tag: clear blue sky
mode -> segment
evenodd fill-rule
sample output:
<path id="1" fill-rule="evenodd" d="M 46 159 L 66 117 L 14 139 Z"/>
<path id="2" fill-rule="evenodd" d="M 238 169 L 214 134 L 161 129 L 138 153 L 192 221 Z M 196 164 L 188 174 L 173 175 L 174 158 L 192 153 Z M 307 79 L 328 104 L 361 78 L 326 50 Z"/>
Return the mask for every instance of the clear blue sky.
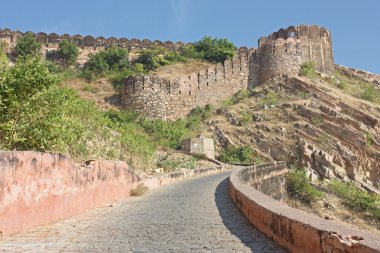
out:
<path id="1" fill-rule="evenodd" d="M 197 40 L 206 35 L 227 38 L 232 41 L 238 46 L 256 47 L 258 38 L 282 27 L 301 24 L 325 26 L 331 30 L 336 63 L 373 72 L 380 73 L 380 0 L 245 0 L 106 0 L 63 0 L 59 1 L 45 0 L 0 0 L 1 12 L 0 27 L 14 29 L 22 31 L 66 33 L 110 37 L 110 36 L 142 39 L 147 38 L 153 40 L 157 39 L 188 42 Z"/>

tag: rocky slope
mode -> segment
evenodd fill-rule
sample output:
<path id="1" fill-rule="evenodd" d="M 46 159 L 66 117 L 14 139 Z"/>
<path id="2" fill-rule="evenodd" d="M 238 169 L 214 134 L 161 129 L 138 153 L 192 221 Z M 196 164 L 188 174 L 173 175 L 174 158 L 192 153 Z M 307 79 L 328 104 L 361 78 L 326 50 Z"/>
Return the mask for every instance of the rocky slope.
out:
<path id="1" fill-rule="evenodd" d="M 250 145 L 253 149 L 259 161 L 284 160 L 297 166 L 303 165 L 309 168 L 311 177 L 318 177 L 324 179 L 332 179 L 337 178 L 347 181 L 352 181 L 369 191 L 379 193 L 380 183 L 380 172 L 379 167 L 380 159 L 380 140 L 379 131 L 380 106 L 354 97 L 331 85 L 328 79 L 319 77 L 314 79 L 297 76 L 290 76 L 270 81 L 254 89 L 252 96 L 233 105 L 218 110 L 218 114 L 208 120 L 205 124 L 203 135 L 215 137 L 219 147 Z"/>

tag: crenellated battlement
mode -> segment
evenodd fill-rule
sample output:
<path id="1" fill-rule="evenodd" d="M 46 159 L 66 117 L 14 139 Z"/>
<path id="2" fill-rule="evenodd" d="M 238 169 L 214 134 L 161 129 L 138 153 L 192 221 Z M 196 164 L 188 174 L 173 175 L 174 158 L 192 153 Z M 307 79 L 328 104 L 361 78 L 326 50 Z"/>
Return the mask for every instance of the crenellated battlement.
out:
<path id="1" fill-rule="evenodd" d="M 113 37 L 105 38 L 102 36 L 95 37 L 90 35 L 84 36 L 79 34 L 73 35 L 66 34 L 60 35 L 53 33 L 48 34 L 43 32 L 35 33 L 29 31 L 27 32 L 13 31 L 7 28 L 3 29 L 0 29 L 0 39 L 8 43 L 11 48 L 16 44 L 18 39 L 27 33 L 31 33 L 35 37 L 37 42 L 41 43 L 44 47 L 57 48 L 61 41 L 66 40 L 76 44 L 78 47 L 85 48 L 105 48 L 115 46 L 126 48 L 130 50 L 139 49 L 147 49 L 157 47 L 157 46 L 166 48 L 173 51 L 177 50 L 186 43 L 182 42 L 177 42 L 167 41 L 163 42 L 159 40 L 152 41 L 148 39 L 140 40 L 136 38 L 129 39 L 125 38 L 117 38 Z"/>
<path id="2" fill-rule="evenodd" d="M 236 56 L 222 63 L 216 64 L 199 72 L 177 78 L 167 79 L 161 78 L 155 75 L 139 75 L 127 78 L 125 85 L 122 90 L 122 101 L 124 105 L 142 113 L 151 118 L 159 118 L 173 120 L 186 115 L 196 106 L 204 106 L 228 98 L 241 89 L 252 88 L 274 77 L 281 75 L 298 75 L 302 63 L 309 61 L 314 62 L 316 69 L 321 72 L 327 74 L 333 73 L 335 69 L 332 48 L 330 31 L 324 27 L 300 25 L 283 28 L 264 37 L 259 38 L 257 48 L 240 47 L 237 51 Z M 78 63 L 82 65 L 89 59 L 89 55 L 113 46 L 126 48 L 130 51 L 163 47 L 173 51 L 178 51 L 181 47 L 192 43 L 166 41 L 162 42 L 158 40 L 152 41 L 147 39 L 141 40 L 135 38 L 131 39 L 110 37 L 110 38 L 66 34 L 60 35 L 54 33 L 48 34 L 42 32 L 33 34 L 38 42 L 42 44 L 41 52 L 48 57 L 58 49 L 60 41 L 67 40 L 78 45 L 79 51 Z M 21 32 L 8 29 L 0 29 L 0 41 L 5 41 L 8 46 L 7 51 L 12 53 L 19 38 L 25 34 Z"/>
<path id="3" fill-rule="evenodd" d="M 286 29 L 282 28 L 266 37 L 262 37 L 258 39 L 258 48 L 252 54 L 250 58 L 250 86 L 251 88 L 262 83 L 271 78 L 283 74 L 298 74 L 301 65 L 305 62 L 313 62 L 317 70 L 323 73 L 328 74 L 333 73 L 335 69 L 332 51 L 331 38 L 330 31 L 322 27 L 301 25 L 296 27 L 291 26 Z"/>

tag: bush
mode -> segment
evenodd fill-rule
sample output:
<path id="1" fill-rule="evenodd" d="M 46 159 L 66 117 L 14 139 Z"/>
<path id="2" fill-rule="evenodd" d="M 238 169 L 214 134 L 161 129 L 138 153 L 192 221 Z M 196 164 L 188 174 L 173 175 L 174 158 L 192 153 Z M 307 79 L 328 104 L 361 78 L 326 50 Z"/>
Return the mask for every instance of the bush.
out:
<path id="1" fill-rule="evenodd" d="M 112 70 L 116 71 L 123 70 L 127 69 L 129 67 L 128 56 L 128 52 L 126 49 L 115 47 L 113 46 L 105 51 L 101 51 L 95 54 L 90 55 L 89 59 L 85 65 L 85 68 L 82 76 L 88 80 L 93 80 L 100 77 L 104 76 L 108 71 Z"/>
<path id="2" fill-rule="evenodd" d="M 318 199 L 322 197 L 322 193 L 317 190 L 312 186 L 311 186 L 304 170 L 292 168 L 287 174 L 286 177 L 286 189 L 290 197 L 293 198 L 297 199 L 304 203 L 308 205 L 310 205 Z"/>
<path id="3" fill-rule="evenodd" d="M 374 85 L 368 85 L 364 90 L 360 97 L 362 99 L 371 102 L 376 102 L 380 101 L 380 93 L 378 89 L 376 89 Z"/>
<path id="4" fill-rule="evenodd" d="M 247 146 L 239 147 L 234 147 L 230 146 L 223 150 L 220 154 L 220 159 L 221 161 L 226 163 L 241 164 L 249 164 L 253 162 L 254 160 L 251 147 L 246 145 Z"/>
<path id="5" fill-rule="evenodd" d="M 317 76 L 317 74 L 315 70 L 315 66 L 314 62 L 308 61 L 310 62 L 306 62 L 301 65 L 300 74 L 302 76 L 304 76 L 312 78 Z"/>
<path id="6" fill-rule="evenodd" d="M 272 91 L 270 91 L 270 93 L 269 91 L 261 101 L 260 104 L 263 105 L 277 105 L 279 102 L 279 94 Z"/>
<path id="7" fill-rule="evenodd" d="M 186 124 L 186 127 L 192 130 L 196 130 L 201 126 L 201 122 L 211 116 L 214 110 L 213 106 L 211 105 L 207 105 L 203 108 L 199 106 L 196 107 L 191 110 L 188 116 Z"/>
<path id="8" fill-rule="evenodd" d="M 166 147 L 175 148 L 180 148 L 181 142 L 185 137 L 188 131 L 186 127 L 186 122 L 180 119 L 173 122 L 164 121 L 159 119 L 155 120 L 143 119 L 140 121 L 140 125 L 144 128 L 146 132 L 152 135 L 157 143 L 162 146 Z"/>
<path id="9" fill-rule="evenodd" d="M 194 56 L 199 57 L 207 61 L 217 63 L 223 63 L 227 59 L 231 58 L 234 56 L 237 49 L 235 45 L 231 42 L 226 39 L 222 39 L 214 38 L 206 36 L 202 39 L 194 43 L 194 47 L 197 52 Z M 191 54 L 193 53 L 193 48 L 192 50 L 190 45 L 189 47 L 185 48 L 184 53 Z"/>
<path id="10" fill-rule="evenodd" d="M 65 68 L 66 68 L 76 63 L 76 59 L 77 61 L 79 51 L 77 45 L 66 40 L 61 41 L 59 44 L 58 54 L 63 61 L 64 64 L 63 64 Z"/>
<path id="11" fill-rule="evenodd" d="M 368 193 L 357 188 L 354 184 L 350 183 L 345 183 L 338 180 L 333 180 L 329 183 L 328 188 L 335 193 L 338 197 L 342 199 L 343 203 L 350 208 L 357 211 L 368 211 L 374 213 L 380 212 L 380 207 L 377 202 L 380 201 L 379 197 L 377 195 Z"/>
<path id="12" fill-rule="evenodd" d="M 131 196 L 135 196 L 136 197 L 144 195 L 149 189 L 142 183 L 141 183 L 137 185 L 137 187 L 131 190 L 130 193 Z"/>
<path id="13" fill-rule="evenodd" d="M 195 169 L 197 166 L 197 159 L 193 157 L 184 157 L 176 159 L 168 159 L 168 156 L 166 156 L 158 160 L 157 166 L 163 168 L 164 170 L 164 172 L 168 172 L 176 170 L 181 168 L 188 169 Z"/>
<path id="14" fill-rule="evenodd" d="M 103 112 L 98 109 L 95 104 L 82 99 L 75 91 L 67 88 L 62 88 L 57 85 L 57 76 L 49 72 L 49 66 L 39 58 L 24 57 L 17 60 L 16 66 L 4 68 L 0 75 L 0 136 L 0 145 L 2 149 L 15 150 L 25 150 L 52 151 L 70 154 L 75 158 L 90 158 L 119 159 L 128 161 L 130 165 L 145 168 L 149 165 L 154 155 L 155 145 L 143 131 L 136 118 L 135 113 L 125 112 Z"/>
<path id="15" fill-rule="evenodd" d="M 17 56 L 25 57 L 26 56 L 34 56 L 38 54 L 41 47 L 41 44 L 36 42 L 36 40 L 32 33 L 28 32 L 22 38 L 17 41 L 16 48 L 16 52 Z"/>
<path id="16" fill-rule="evenodd" d="M 169 60 L 165 59 L 160 50 L 142 50 L 139 55 L 138 59 L 135 61 L 138 63 L 140 63 L 144 65 L 145 69 L 149 70 L 153 70 L 161 66 L 167 65 L 171 62 Z"/>

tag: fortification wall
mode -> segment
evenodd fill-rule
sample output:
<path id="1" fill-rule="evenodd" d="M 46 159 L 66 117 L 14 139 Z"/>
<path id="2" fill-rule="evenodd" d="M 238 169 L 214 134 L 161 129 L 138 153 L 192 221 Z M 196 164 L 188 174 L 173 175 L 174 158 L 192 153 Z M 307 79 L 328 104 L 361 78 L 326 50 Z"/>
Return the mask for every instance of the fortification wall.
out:
<path id="1" fill-rule="evenodd" d="M 335 69 L 332 48 L 331 35 L 330 31 L 322 27 L 301 25 L 296 27 L 291 26 L 286 29 L 280 29 L 276 32 L 272 33 L 267 37 L 261 37 L 258 41 L 258 48 L 250 53 L 249 61 L 250 65 L 250 70 L 249 87 L 251 88 L 260 84 L 273 77 L 284 74 L 298 74 L 302 63 L 310 61 L 314 63 L 316 69 L 320 72 L 328 74 L 334 73 Z"/>
<path id="2" fill-rule="evenodd" d="M 257 166 L 256 171 L 260 170 L 263 172 L 258 174 L 254 169 L 244 168 L 233 171 L 230 176 L 229 193 L 233 201 L 238 208 L 255 227 L 269 237 L 291 252 L 299 253 L 310 252 L 319 252 L 328 253 L 332 252 L 341 253 L 376 253 L 380 252 L 380 243 L 377 236 L 368 232 L 349 226 L 329 220 L 326 220 L 319 217 L 285 205 L 258 190 L 259 186 L 253 187 L 247 182 L 252 181 L 252 176 L 257 184 L 263 179 L 267 181 L 282 175 L 286 168 L 286 164 L 280 162 Z M 276 190 L 270 187 L 266 189 L 272 193 Z M 260 186 L 262 190 L 266 186 Z M 257 175 L 249 175 L 253 173 Z"/>
<path id="3" fill-rule="evenodd" d="M 30 32 L 28 33 L 32 33 L 36 39 L 37 42 L 41 43 L 41 53 L 48 57 L 53 55 L 58 48 L 61 41 L 66 40 L 76 44 L 79 49 L 78 64 L 84 64 L 88 59 L 89 54 L 98 52 L 112 46 L 122 47 L 132 51 L 144 49 L 149 49 L 157 47 L 163 47 L 169 49 L 167 50 L 176 51 L 186 43 L 167 41 L 163 42 L 159 40 L 152 41 L 148 39 L 140 40 L 136 38 L 129 39 L 125 38 L 114 38 L 116 37 L 105 38 L 101 36 L 97 37 L 94 37 L 90 35 L 84 36 L 78 34 L 74 35 L 65 34 L 61 35 L 54 33 L 47 34 L 43 32 L 36 33 Z M 7 52 L 12 53 L 19 38 L 28 32 L 12 31 L 6 27 L 5 29 L 0 29 L 0 41 L 7 43 Z"/>
<path id="4" fill-rule="evenodd" d="M 128 78 L 122 91 L 122 102 L 124 106 L 131 108 L 151 118 L 158 118 L 172 120 L 185 116 L 196 106 L 204 106 L 227 98 L 231 96 L 241 89 L 248 87 L 248 48 L 240 48 L 236 56 L 231 59 L 226 60 L 223 64 L 217 64 L 205 70 L 195 73 L 170 80 L 163 79 L 153 75 L 139 75 Z"/>
<path id="5" fill-rule="evenodd" d="M 263 37 L 259 41 L 259 47 L 250 54 L 249 62 L 250 68 L 250 78 L 249 87 L 252 88 L 260 84 L 273 77 L 285 74 L 289 74 L 298 75 L 302 60 L 302 53 L 300 49 L 300 41 L 293 38 L 284 39 L 280 38 L 273 40 Z"/>

